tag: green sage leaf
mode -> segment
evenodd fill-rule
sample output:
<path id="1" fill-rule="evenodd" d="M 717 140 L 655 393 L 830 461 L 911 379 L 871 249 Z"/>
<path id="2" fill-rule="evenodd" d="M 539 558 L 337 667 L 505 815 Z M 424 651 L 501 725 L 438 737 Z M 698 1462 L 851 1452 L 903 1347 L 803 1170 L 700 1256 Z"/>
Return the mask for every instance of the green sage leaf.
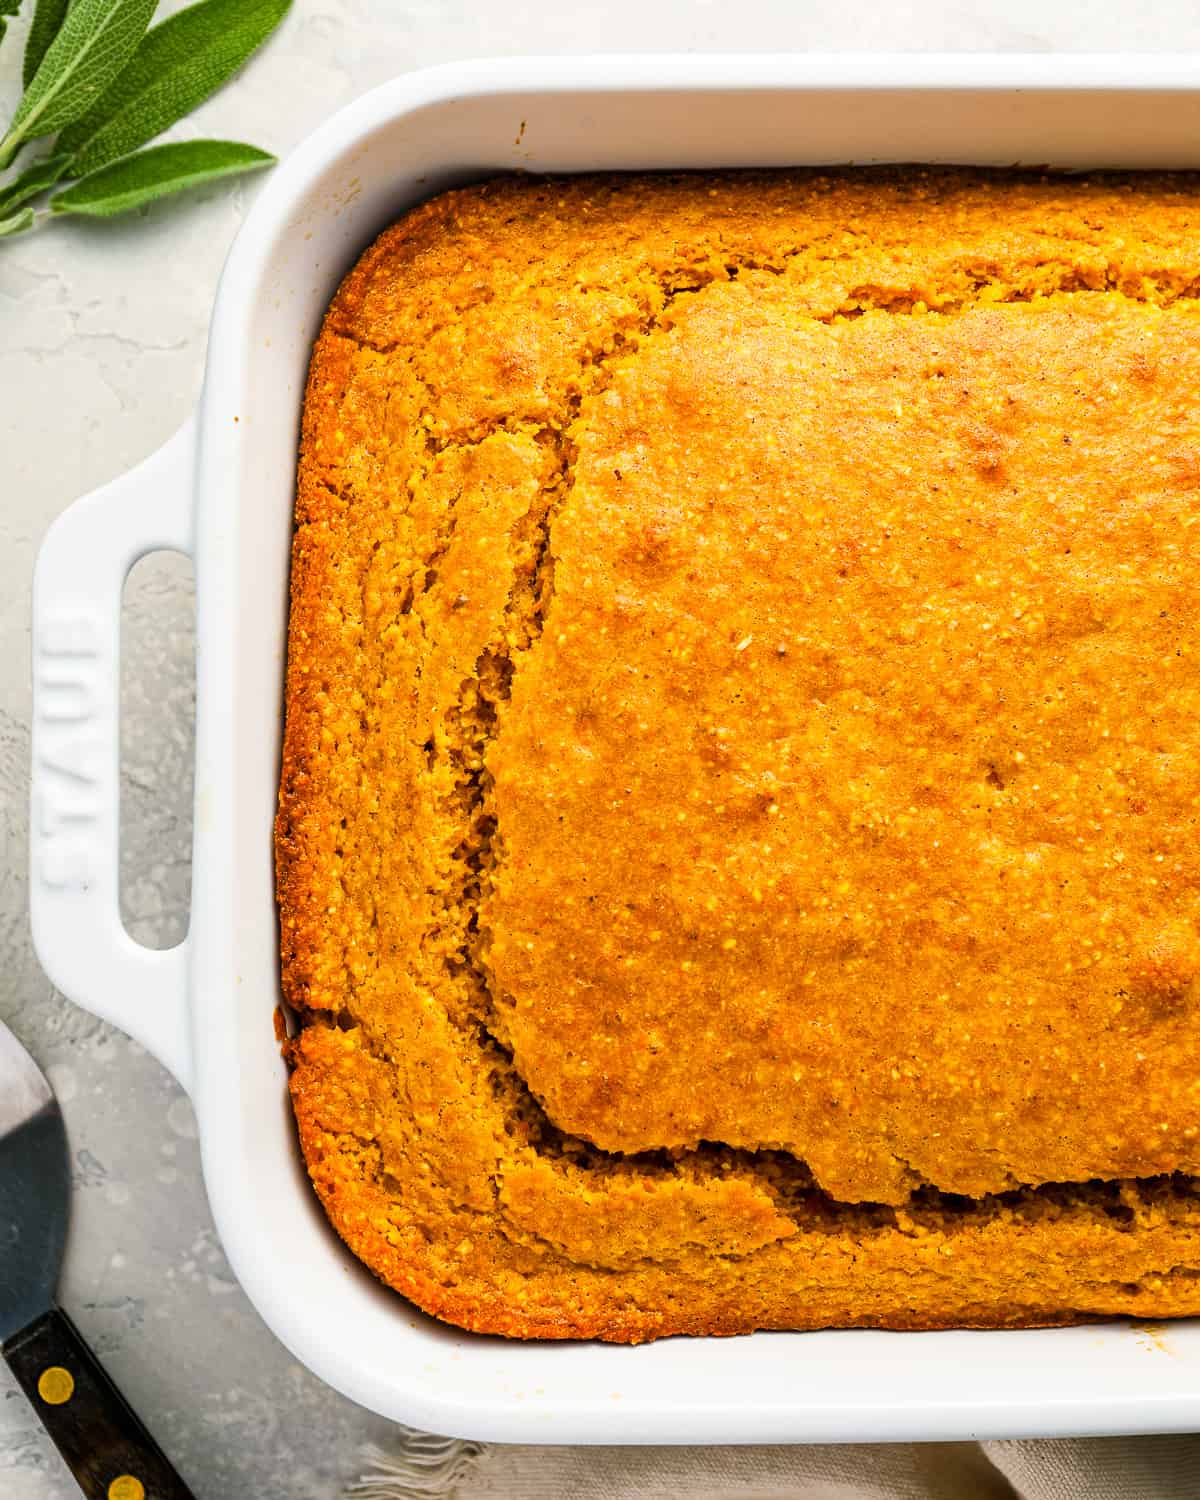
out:
<path id="1" fill-rule="evenodd" d="M 134 150 L 188 114 L 226 82 L 271 35 L 289 9 L 291 0 L 201 0 L 147 32 L 131 61 L 84 116 L 66 128 L 56 143 L 56 149 L 74 154 L 73 171 L 85 175 Z"/>
<path id="2" fill-rule="evenodd" d="M 82 116 L 127 63 L 149 25 L 157 0 L 75 0 L 22 98 L 0 149 L 0 169 L 9 164 L 22 141 L 54 132 Z"/>
<path id="3" fill-rule="evenodd" d="M 71 0 L 37 0 L 27 39 L 23 61 L 23 86 L 27 89 L 32 82 L 49 47 L 59 32 Z"/>
<path id="4" fill-rule="evenodd" d="M 123 158 L 83 178 L 55 196 L 49 205 L 56 214 L 82 214 L 99 217 L 115 216 L 180 191 L 224 177 L 264 168 L 276 160 L 271 154 L 242 143 L 214 140 L 199 140 L 152 147 Z"/>
<path id="5" fill-rule="evenodd" d="M 0 239 L 25 231 L 33 226 L 35 217 L 33 209 L 26 207 L 11 217 L 0 219 Z"/>
<path id="6" fill-rule="evenodd" d="M 33 162 L 12 181 L 0 188 L 0 216 L 4 216 L 50 188 L 63 176 L 70 159 L 66 153 L 55 153 Z"/>

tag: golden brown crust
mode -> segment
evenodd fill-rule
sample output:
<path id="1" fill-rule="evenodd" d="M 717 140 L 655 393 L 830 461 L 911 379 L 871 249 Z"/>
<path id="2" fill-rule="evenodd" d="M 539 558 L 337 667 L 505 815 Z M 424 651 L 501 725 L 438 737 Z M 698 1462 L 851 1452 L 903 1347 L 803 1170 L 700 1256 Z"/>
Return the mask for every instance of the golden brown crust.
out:
<path id="1" fill-rule="evenodd" d="M 1194 984 L 1200 971 L 1200 866 L 1194 857 L 1196 522 L 1200 380 L 1200 194 L 1192 178 L 1059 180 L 912 172 L 502 180 L 431 199 L 379 238 L 341 286 L 313 354 L 299 472 L 278 855 L 284 994 L 307 1022 L 290 1049 L 301 1145 L 331 1221 L 365 1263 L 428 1311 L 466 1327 L 524 1337 L 644 1338 L 756 1328 L 1030 1326 L 1124 1313 L 1156 1318 L 1200 1311 L 1200 1156 Z"/>

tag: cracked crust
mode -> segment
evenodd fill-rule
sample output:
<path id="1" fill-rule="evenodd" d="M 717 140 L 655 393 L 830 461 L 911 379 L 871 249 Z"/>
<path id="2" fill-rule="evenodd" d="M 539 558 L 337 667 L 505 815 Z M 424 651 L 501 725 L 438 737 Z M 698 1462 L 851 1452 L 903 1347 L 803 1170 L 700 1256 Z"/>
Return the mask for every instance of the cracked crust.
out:
<path id="1" fill-rule="evenodd" d="M 1123 1313 L 1159 1318 L 1200 1310 L 1193 979 L 1200 963 L 1200 879 L 1188 855 L 1195 682 L 1186 648 L 1195 579 L 1181 537 L 1194 520 L 1200 201 L 1191 178 L 1064 180 L 917 172 L 502 180 L 434 198 L 382 235 L 341 286 L 313 354 L 298 483 L 278 865 L 285 997 L 305 1023 L 292 1045 L 293 1097 L 308 1168 L 335 1227 L 372 1270 L 436 1316 L 489 1333 L 621 1340 L 769 1328 L 1027 1326 Z"/>

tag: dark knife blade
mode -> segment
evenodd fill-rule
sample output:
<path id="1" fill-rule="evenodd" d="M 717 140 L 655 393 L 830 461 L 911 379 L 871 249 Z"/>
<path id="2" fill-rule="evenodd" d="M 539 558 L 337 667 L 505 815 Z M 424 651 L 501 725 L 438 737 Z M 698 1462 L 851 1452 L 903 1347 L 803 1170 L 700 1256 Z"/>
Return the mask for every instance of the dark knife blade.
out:
<path id="1" fill-rule="evenodd" d="M 0 1021 L 0 1346 L 52 1306 L 67 1232 L 70 1184 L 67 1142 L 61 1112 L 44 1075 L 10 1030 Z"/>

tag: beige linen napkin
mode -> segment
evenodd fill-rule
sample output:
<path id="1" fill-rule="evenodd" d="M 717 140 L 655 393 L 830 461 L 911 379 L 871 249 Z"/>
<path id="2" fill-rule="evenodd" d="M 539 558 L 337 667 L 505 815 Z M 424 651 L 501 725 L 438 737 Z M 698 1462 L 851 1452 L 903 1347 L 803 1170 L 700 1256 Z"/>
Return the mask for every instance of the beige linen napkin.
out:
<path id="1" fill-rule="evenodd" d="M 676 1500 L 934 1500 L 1192 1500 L 1200 1495 L 1200 1436 L 966 1443 L 684 1448 L 557 1448 L 469 1444 L 400 1429 L 394 1451 L 370 1453 L 363 1476 L 345 1493 L 354 1500 Z"/>

